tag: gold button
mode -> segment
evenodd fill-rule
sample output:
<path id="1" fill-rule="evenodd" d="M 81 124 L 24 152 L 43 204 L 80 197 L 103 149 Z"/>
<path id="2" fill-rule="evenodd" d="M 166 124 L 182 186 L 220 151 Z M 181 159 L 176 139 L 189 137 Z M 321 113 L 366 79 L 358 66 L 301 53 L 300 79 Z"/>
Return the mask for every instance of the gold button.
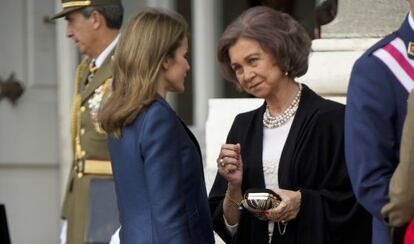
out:
<path id="1" fill-rule="evenodd" d="M 86 109 L 86 107 L 85 106 L 81 106 L 80 110 L 82 111 L 80 112 L 84 112 Z"/>
<path id="2" fill-rule="evenodd" d="M 85 130 L 86 129 L 82 128 L 80 130 L 81 135 L 84 135 L 85 134 Z"/>

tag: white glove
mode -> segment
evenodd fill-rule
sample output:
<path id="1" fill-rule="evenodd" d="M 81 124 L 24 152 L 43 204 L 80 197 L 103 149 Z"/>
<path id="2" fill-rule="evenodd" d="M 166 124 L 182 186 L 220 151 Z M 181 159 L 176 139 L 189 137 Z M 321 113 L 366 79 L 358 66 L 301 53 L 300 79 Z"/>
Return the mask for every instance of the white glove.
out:
<path id="1" fill-rule="evenodd" d="M 60 240 L 60 244 L 66 244 L 67 230 L 67 220 L 61 220 L 61 225 Z"/>
<path id="2" fill-rule="evenodd" d="M 119 227 L 112 236 L 109 244 L 120 244 L 119 233 L 121 227 Z"/>

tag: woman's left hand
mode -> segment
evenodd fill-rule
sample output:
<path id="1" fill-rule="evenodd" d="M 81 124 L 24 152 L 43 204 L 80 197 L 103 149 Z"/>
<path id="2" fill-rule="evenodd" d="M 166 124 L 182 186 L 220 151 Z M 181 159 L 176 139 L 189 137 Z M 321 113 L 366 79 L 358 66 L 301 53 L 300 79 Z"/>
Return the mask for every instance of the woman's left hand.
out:
<path id="1" fill-rule="evenodd" d="M 268 220 L 276 222 L 286 222 L 292 220 L 296 218 L 299 212 L 301 204 L 301 191 L 295 191 L 280 189 L 272 190 L 280 196 L 282 200 L 278 206 L 274 208 L 268 210 L 264 212 L 264 214 Z"/>

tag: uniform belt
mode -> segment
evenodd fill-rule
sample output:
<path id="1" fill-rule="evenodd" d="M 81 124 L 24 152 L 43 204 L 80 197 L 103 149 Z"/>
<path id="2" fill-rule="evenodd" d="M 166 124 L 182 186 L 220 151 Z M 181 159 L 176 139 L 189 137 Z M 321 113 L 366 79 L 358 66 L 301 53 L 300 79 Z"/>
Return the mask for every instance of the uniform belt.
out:
<path id="1" fill-rule="evenodd" d="M 75 170 L 80 178 L 83 175 L 101 175 L 112 176 L 112 170 L 111 163 L 110 161 L 102 160 L 78 160 L 76 167 L 75 165 Z"/>

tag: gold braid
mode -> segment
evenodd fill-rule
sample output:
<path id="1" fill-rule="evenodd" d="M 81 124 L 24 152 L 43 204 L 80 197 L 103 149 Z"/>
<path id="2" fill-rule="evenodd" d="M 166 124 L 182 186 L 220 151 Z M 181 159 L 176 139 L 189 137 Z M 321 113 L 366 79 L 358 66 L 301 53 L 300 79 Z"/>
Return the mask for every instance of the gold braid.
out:
<path id="1" fill-rule="evenodd" d="M 74 87 L 74 91 L 72 104 L 71 111 L 71 127 L 72 147 L 75 157 L 77 152 L 76 147 L 76 139 L 78 134 L 80 117 L 80 113 L 81 97 L 79 89 L 80 89 L 80 82 L 84 75 L 84 73 L 88 66 L 88 58 L 84 58 L 80 64 L 78 66 L 76 70 L 75 76 Z"/>

